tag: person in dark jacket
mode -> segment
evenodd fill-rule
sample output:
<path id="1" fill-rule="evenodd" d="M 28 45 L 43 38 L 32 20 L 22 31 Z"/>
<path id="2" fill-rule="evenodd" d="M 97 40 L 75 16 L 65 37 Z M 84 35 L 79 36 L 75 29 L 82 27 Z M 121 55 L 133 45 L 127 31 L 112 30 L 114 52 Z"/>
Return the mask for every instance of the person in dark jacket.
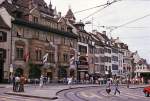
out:
<path id="1" fill-rule="evenodd" d="M 13 92 L 16 92 L 16 86 L 15 77 L 14 75 L 12 80 L 13 86 Z"/>
<path id="2" fill-rule="evenodd" d="M 120 95 L 120 92 L 118 88 L 119 81 L 117 79 L 115 82 L 115 90 L 114 95 L 116 95 L 117 91 Z"/>

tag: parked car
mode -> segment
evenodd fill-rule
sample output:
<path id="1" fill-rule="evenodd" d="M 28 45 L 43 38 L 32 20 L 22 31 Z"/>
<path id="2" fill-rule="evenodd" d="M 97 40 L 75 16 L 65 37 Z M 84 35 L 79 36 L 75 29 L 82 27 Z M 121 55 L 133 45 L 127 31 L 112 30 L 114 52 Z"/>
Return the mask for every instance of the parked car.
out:
<path id="1" fill-rule="evenodd" d="M 143 89 L 143 93 L 144 92 L 146 97 L 149 97 L 150 93 L 150 86 L 146 87 Z"/>

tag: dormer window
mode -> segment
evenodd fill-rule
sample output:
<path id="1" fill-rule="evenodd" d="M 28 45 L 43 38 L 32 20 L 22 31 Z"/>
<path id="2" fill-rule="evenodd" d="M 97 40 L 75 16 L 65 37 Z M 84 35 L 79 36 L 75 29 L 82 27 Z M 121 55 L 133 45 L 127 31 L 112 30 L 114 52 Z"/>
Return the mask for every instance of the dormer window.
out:
<path id="1" fill-rule="evenodd" d="M 67 26 L 67 31 L 70 32 L 72 32 L 72 28 L 68 27 Z"/>
<path id="2" fill-rule="evenodd" d="M 21 37 L 21 33 L 17 32 L 17 37 L 21 38 L 19 37 Z"/>
<path id="3" fill-rule="evenodd" d="M 77 27 L 80 29 L 78 30 L 82 30 L 80 31 L 84 30 L 84 27 L 82 26 Z"/>
<path id="4" fill-rule="evenodd" d="M 33 17 L 33 22 L 38 23 L 38 17 L 33 16 L 35 17 Z"/>

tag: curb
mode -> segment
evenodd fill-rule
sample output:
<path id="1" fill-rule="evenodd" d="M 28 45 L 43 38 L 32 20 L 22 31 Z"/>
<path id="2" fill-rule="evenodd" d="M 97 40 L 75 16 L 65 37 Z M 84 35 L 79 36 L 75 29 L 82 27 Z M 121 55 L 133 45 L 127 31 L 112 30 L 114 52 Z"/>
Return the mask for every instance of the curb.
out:
<path id="1" fill-rule="evenodd" d="M 50 97 L 52 98 L 48 97 L 43 97 L 37 96 L 27 95 L 23 94 L 11 93 L 6 92 L 6 93 L 3 94 L 13 95 L 26 97 L 37 98 L 45 99 L 52 100 L 58 99 L 58 97 Z"/>
<path id="2" fill-rule="evenodd" d="M 56 97 L 60 92 L 64 92 L 63 91 L 72 89 L 81 88 L 94 87 L 103 87 L 101 86 L 88 86 L 84 87 L 76 87 L 63 89 L 57 92 L 56 93 Z"/>
<path id="3" fill-rule="evenodd" d="M 96 86 L 91 86 L 79 87 L 75 87 L 71 88 L 63 89 L 57 92 L 56 93 L 57 96 L 60 92 L 71 89 L 81 88 L 94 87 L 102 87 L 107 85 L 96 85 L 98 86 L 94 85 Z M 122 85 L 120 86 L 124 86 L 126 85 Z"/>
<path id="4" fill-rule="evenodd" d="M 134 89 L 143 88 L 145 87 L 132 87 L 130 88 L 129 86 L 129 89 Z"/>

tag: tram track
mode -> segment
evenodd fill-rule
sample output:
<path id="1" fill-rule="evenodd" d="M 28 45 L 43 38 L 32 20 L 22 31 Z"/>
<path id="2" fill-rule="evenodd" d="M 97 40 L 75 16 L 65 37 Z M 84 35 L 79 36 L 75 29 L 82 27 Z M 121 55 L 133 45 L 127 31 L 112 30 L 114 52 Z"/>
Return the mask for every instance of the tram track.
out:
<path id="1" fill-rule="evenodd" d="M 79 101 L 79 100 L 84 101 L 90 101 L 88 99 L 84 98 L 79 95 L 80 92 L 88 92 L 86 91 L 92 88 L 98 88 L 96 87 L 89 87 L 87 88 L 80 88 L 74 89 L 74 91 L 67 90 L 69 91 L 66 90 L 62 92 L 61 91 L 58 95 L 64 94 L 62 95 L 69 101 L 77 101 L 76 99 L 79 99 L 77 100 Z M 74 96 L 70 96 L 70 93 L 74 94 L 72 95 Z"/>

